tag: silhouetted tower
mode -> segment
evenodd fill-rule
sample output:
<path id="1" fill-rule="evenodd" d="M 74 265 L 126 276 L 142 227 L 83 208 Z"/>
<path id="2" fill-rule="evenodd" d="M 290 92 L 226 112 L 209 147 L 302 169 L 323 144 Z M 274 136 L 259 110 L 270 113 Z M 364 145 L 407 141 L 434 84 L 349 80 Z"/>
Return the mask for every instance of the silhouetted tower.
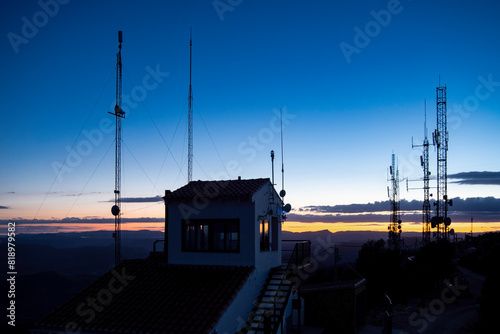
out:
<path id="1" fill-rule="evenodd" d="M 437 196 L 435 206 L 436 204 L 436 216 L 432 217 L 431 222 L 432 228 L 437 228 L 437 238 L 443 238 L 448 239 L 448 231 L 451 220 L 448 216 L 448 205 L 452 206 L 452 201 L 448 200 L 447 191 L 447 160 L 448 142 L 447 119 L 447 107 L 446 86 L 439 86 L 436 88 L 437 118 L 437 128 L 434 132 L 433 136 L 433 140 L 437 148 Z"/>
<path id="2" fill-rule="evenodd" d="M 122 109 L 122 63 L 121 59 L 122 37 L 122 31 L 118 31 L 119 50 L 117 54 L 116 83 L 116 103 L 114 108 L 114 112 L 109 112 L 110 114 L 115 115 L 116 122 L 115 131 L 115 188 L 114 192 L 115 196 L 114 206 L 112 207 L 111 211 L 115 218 L 115 231 L 113 234 L 115 241 L 115 266 L 121 262 L 121 193 L 120 195 L 121 182 L 121 119 L 125 117 L 125 113 Z"/>
<path id="3" fill-rule="evenodd" d="M 399 171 L 396 162 L 395 156 L 396 155 L 392 154 L 392 164 L 389 168 L 390 178 L 388 179 L 390 182 L 390 188 L 388 185 L 388 194 L 390 201 L 392 212 L 390 219 L 390 223 L 388 227 L 389 233 L 388 243 L 390 248 L 396 249 L 400 248 L 401 235 L 402 231 L 400 215 L 400 209 L 399 186 Z"/>
<path id="4" fill-rule="evenodd" d="M 192 30 L 190 33 L 190 57 L 189 80 L 189 84 L 188 107 L 188 183 L 192 181 L 193 163 L 193 104 L 192 87 L 191 83 L 192 61 Z"/>
<path id="5" fill-rule="evenodd" d="M 431 220 L 430 189 L 430 177 L 431 173 L 429 170 L 429 141 L 427 136 L 426 113 L 426 103 L 424 106 L 425 110 L 424 127 L 424 139 L 422 145 L 415 145 L 414 146 L 412 142 L 412 148 L 417 147 L 423 147 L 423 153 L 420 158 L 424 174 L 423 178 L 424 184 L 423 188 L 424 192 L 423 208 L 422 223 L 422 238 L 424 243 L 429 243 L 431 238 Z"/>

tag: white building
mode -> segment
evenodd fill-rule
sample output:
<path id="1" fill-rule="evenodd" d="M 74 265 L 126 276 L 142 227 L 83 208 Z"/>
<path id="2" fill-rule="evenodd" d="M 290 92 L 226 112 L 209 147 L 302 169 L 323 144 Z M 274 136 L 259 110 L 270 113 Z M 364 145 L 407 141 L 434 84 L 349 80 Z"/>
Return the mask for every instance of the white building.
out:
<path id="1" fill-rule="evenodd" d="M 165 191 L 165 244 L 163 252 L 154 252 L 145 260 L 125 260 L 86 289 L 39 322 L 30 333 L 208 333 L 271 333 L 286 332 L 286 322 L 290 320 L 293 283 L 286 279 L 290 271 L 282 265 L 282 244 L 281 233 L 283 204 L 269 179 L 257 179 L 241 180 L 218 181 L 194 181 L 172 192 Z"/>

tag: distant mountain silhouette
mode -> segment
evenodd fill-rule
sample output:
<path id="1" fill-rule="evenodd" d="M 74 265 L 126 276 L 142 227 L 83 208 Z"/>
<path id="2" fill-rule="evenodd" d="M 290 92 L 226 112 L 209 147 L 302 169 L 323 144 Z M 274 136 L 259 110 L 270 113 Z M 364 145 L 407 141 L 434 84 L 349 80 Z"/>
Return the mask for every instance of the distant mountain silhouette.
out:
<path id="1" fill-rule="evenodd" d="M 38 273 L 27 275 L 18 275 L 16 278 L 16 333 L 26 333 L 30 326 L 39 319 L 52 311 L 91 283 L 99 277 L 99 275 L 83 275 L 64 277 L 52 271 Z M 11 332 L 14 329 L 5 322 L 0 325 L 0 332 L 5 333 Z M 1 281 L 0 288 L 3 291 L 8 291 L 7 281 Z M 3 301 L 2 306 L 7 304 L 6 296 L 3 296 Z"/>

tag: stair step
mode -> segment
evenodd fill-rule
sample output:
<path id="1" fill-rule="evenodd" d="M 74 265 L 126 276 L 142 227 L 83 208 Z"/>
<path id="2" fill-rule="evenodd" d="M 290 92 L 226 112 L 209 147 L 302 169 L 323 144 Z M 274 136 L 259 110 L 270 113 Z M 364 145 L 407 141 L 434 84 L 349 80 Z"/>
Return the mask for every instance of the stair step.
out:
<path id="1" fill-rule="evenodd" d="M 290 290 L 290 286 L 288 285 L 269 285 L 267 288 L 268 292 L 269 290 L 273 290 L 286 291 Z"/>
<path id="2" fill-rule="evenodd" d="M 279 290 L 267 290 L 264 292 L 264 296 L 269 297 L 276 296 L 285 296 L 287 295 L 287 291 Z"/>

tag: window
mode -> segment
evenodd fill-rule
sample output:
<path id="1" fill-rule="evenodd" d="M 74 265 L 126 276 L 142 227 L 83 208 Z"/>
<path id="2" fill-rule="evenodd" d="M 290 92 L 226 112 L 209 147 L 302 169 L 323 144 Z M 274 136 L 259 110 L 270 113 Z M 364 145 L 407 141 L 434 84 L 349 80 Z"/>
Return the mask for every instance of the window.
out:
<path id="1" fill-rule="evenodd" d="M 278 217 L 273 216 L 271 219 L 271 240 L 272 238 L 271 247 L 272 251 L 276 251 L 278 250 L 279 242 L 278 243 L 279 229 L 280 223 Z"/>
<path id="2" fill-rule="evenodd" d="M 261 219 L 260 222 L 260 250 L 263 251 L 269 251 L 269 220 L 265 219 Z"/>
<path id="3" fill-rule="evenodd" d="M 182 220 L 182 251 L 189 251 L 212 252 L 239 252 L 239 242 L 240 238 L 239 227 L 239 219 L 203 220 L 199 220 Z"/>

